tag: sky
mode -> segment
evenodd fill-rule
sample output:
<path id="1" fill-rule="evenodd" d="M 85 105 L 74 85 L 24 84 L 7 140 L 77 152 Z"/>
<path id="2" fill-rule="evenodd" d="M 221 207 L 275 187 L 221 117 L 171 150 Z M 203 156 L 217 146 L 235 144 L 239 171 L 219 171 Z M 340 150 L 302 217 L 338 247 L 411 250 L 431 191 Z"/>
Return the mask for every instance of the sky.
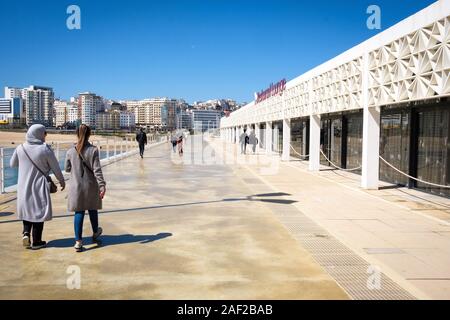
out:
<path id="1" fill-rule="evenodd" d="M 306 1 L 294 0 L 121 0 L 110 1 L 96 0 L 64 0 L 44 1 L 32 0 L 12 1 L 0 0 L 0 88 L 7 86 L 20 87 L 38 85 L 54 87 L 55 97 L 67 99 L 81 92 L 90 91 L 110 99 L 140 99 L 154 97 L 184 98 L 187 102 L 202 101 L 217 98 L 230 98 L 242 102 L 252 101 L 255 93 L 284 78 L 290 80 L 345 51 L 433 3 L 431 0 L 327 0 Z M 66 25 L 68 5 L 79 5 L 81 12 L 81 30 L 69 30 Z M 366 24 L 369 15 L 365 11 L 373 3 L 381 8 L 381 30 L 369 30 Z"/>

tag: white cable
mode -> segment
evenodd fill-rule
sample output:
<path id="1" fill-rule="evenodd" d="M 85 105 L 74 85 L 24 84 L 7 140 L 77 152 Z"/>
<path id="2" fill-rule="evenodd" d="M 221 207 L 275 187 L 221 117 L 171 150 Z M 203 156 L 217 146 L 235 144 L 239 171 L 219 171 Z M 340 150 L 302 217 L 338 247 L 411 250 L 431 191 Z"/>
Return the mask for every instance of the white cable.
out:
<path id="1" fill-rule="evenodd" d="M 403 172 L 391 164 L 381 156 L 378 157 L 383 161 L 383 162 L 396 171 L 405 176 L 409 178 L 425 184 L 437 187 L 444 188 L 450 188 L 450 186 L 446 185 L 441 185 L 429 182 L 427 182 L 409 175 Z"/>
<path id="2" fill-rule="evenodd" d="M 346 169 L 342 168 L 333 163 L 324 153 L 321 149 L 320 151 L 325 158 L 331 165 L 337 169 L 344 171 L 356 171 L 361 169 L 362 167 L 363 166 L 356 167 L 358 168 Z"/>
<path id="3" fill-rule="evenodd" d="M 310 155 L 302 155 L 296 151 L 292 145 L 290 144 L 291 149 L 295 152 L 293 153 L 295 153 L 300 157 L 301 157 L 305 158 L 309 156 Z"/>

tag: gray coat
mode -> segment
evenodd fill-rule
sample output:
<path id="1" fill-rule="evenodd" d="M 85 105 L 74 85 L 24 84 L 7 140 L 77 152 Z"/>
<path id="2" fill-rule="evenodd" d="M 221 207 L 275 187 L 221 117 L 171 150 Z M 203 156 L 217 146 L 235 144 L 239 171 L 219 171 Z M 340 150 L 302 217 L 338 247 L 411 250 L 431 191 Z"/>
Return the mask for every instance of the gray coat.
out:
<path id="1" fill-rule="evenodd" d="M 30 161 L 24 152 L 22 148 L 25 148 L 27 153 L 36 165 L 47 175 L 52 171 L 55 175 L 61 186 L 65 186 L 64 178 L 61 171 L 57 160 L 51 148 L 43 142 L 45 137 L 45 127 L 41 125 L 34 125 L 29 128 L 26 137 L 26 143 L 16 148 L 10 161 L 10 167 L 18 167 L 17 209 L 19 219 L 31 222 L 44 222 L 52 219 L 52 206 L 50 194 L 50 188 L 46 179 Z"/>
<path id="2" fill-rule="evenodd" d="M 68 185 L 68 210 L 72 212 L 90 210 L 97 210 L 102 209 L 102 201 L 100 197 L 100 191 L 105 189 L 106 184 L 102 172 L 98 148 L 88 143 L 83 149 L 82 155 L 86 163 L 93 172 L 83 166 L 82 162 L 74 146 L 67 151 L 65 163 L 65 171 L 71 173 Z"/>

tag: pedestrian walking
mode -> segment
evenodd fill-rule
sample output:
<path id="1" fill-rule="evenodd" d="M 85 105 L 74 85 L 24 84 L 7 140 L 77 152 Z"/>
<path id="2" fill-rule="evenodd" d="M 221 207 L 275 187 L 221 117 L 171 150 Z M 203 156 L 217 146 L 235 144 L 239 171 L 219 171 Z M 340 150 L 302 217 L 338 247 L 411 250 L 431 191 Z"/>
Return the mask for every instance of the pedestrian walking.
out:
<path id="1" fill-rule="evenodd" d="M 139 146 L 139 150 L 141 158 L 143 158 L 145 149 L 145 145 L 147 145 L 147 136 L 142 127 L 136 135 L 136 141 L 138 142 Z"/>
<path id="2" fill-rule="evenodd" d="M 241 148 L 241 154 L 245 154 L 246 152 L 246 147 L 248 143 L 248 136 L 246 132 L 246 129 L 244 129 L 243 133 L 240 135 L 239 140 Z"/>
<path id="3" fill-rule="evenodd" d="M 177 139 L 175 135 L 172 135 L 171 139 L 172 149 L 173 147 L 173 152 L 176 153 L 176 151 L 177 143 L 178 143 Z"/>
<path id="4" fill-rule="evenodd" d="M 78 141 L 75 146 L 67 151 L 65 165 L 65 171 L 70 173 L 68 197 L 68 210 L 74 212 L 75 250 L 80 253 L 83 249 L 82 234 L 85 211 L 88 211 L 93 233 L 92 238 L 94 242 L 98 240 L 103 231 L 98 225 L 98 212 L 102 207 L 102 200 L 106 191 L 106 185 L 101 168 L 98 148 L 92 145 L 89 141 L 91 130 L 89 126 L 82 124 L 76 131 Z"/>
<path id="5" fill-rule="evenodd" d="M 47 133 L 45 127 L 39 124 L 35 124 L 30 127 L 26 134 L 26 142 L 16 148 L 10 161 L 10 167 L 18 167 L 17 209 L 18 217 L 23 223 L 22 243 L 24 247 L 36 250 L 46 246 L 46 242 L 42 240 L 44 222 L 52 220 L 52 204 L 50 194 L 56 192 L 57 188 L 49 176 L 50 171 L 53 172 L 60 184 L 62 191 L 65 187 L 65 181 L 57 160 L 52 149 L 45 142 Z M 32 236 L 32 243 L 31 241 L 30 236 Z"/>
<path id="6" fill-rule="evenodd" d="M 182 156 L 183 154 L 183 135 L 180 135 L 177 141 L 179 155 Z"/>
<path id="7" fill-rule="evenodd" d="M 252 150 L 255 155 L 256 151 L 256 148 L 258 143 L 258 139 L 257 138 L 254 130 L 253 130 L 250 135 L 248 141 L 249 139 L 249 144 L 253 145 L 252 146 Z"/>

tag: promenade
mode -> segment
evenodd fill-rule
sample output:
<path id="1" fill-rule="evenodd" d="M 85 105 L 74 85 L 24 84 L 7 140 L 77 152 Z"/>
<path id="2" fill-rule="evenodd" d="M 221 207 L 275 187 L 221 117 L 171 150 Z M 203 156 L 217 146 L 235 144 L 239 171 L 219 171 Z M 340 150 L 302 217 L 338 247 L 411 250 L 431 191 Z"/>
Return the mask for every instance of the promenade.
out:
<path id="1" fill-rule="evenodd" d="M 103 167 L 108 186 L 104 206 L 99 219 L 104 231 L 101 245 L 92 244 L 87 237 L 86 252 L 76 253 L 73 248 L 73 215 L 65 210 L 67 192 L 59 192 L 53 197 L 55 218 L 45 226 L 44 239 L 48 241 L 48 248 L 37 251 L 26 250 L 21 247 L 21 222 L 16 220 L 14 200 L 0 204 L 0 299 L 22 298 L 91 299 L 119 298 L 126 299 L 450 299 L 450 200 L 403 188 L 393 188 L 387 185 L 376 191 L 365 191 L 359 188 L 357 176 L 325 168 L 315 174 L 307 170 L 307 163 L 300 161 L 281 162 L 278 156 L 268 156 L 263 153 L 240 155 L 237 145 L 225 143 L 218 139 L 196 136 L 188 140 L 183 158 L 172 152 L 168 142 L 148 149 L 143 160 L 136 155 Z M 78 266 L 81 271 L 81 288 L 72 290 L 66 287 L 68 266 Z M 84 236 L 91 236 L 90 225 L 86 216 Z"/>
<path id="2" fill-rule="evenodd" d="M 198 165 L 181 163 L 179 155 L 173 155 L 168 143 L 148 149 L 143 160 L 136 155 L 103 167 L 108 189 L 99 219 L 104 231 L 101 245 L 91 244 L 89 237 L 91 233 L 89 222 L 86 216 L 84 233 L 87 243 L 86 252 L 76 253 L 73 248 L 73 215 L 66 210 L 66 192 L 58 192 L 53 198 L 55 218 L 44 226 L 44 239 L 48 241 L 48 248 L 37 251 L 26 250 L 21 245 L 21 222 L 15 219 L 15 200 L 2 204 L 0 212 L 0 299 L 25 299 L 165 299 L 348 299 L 348 296 L 276 218 L 272 204 L 277 207 L 292 207 L 276 193 L 259 194 L 260 189 L 247 183 L 228 165 Z M 66 286 L 71 266 L 79 267 L 81 289 L 71 289 Z M 185 156 L 202 152 L 201 136 L 185 145 Z"/>
<path id="3" fill-rule="evenodd" d="M 307 162 L 292 158 L 290 162 L 283 162 L 278 155 L 266 156 L 263 150 L 254 156 L 250 151 L 246 156 L 237 153 L 239 146 L 223 142 L 218 139 L 213 141 L 216 150 L 228 159 L 233 158 L 238 163 L 236 167 L 240 176 L 248 176 L 263 182 L 269 192 L 283 192 L 285 201 L 292 201 L 292 205 L 295 209 L 293 213 L 279 212 L 275 213 L 292 234 L 314 257 L 353 298 L 362 299 L 412 299 L 450 299 L 450 200 L 429 194 L 380 182 L 380 190 L 363 190 L 360 186 L 360 176 L 323 166 L 319 172 L 309 172 Z M 380 285 L 370 290 L 366 288 L 368 273 L 374 275 L 376 270 L 382 274 Z"/>

